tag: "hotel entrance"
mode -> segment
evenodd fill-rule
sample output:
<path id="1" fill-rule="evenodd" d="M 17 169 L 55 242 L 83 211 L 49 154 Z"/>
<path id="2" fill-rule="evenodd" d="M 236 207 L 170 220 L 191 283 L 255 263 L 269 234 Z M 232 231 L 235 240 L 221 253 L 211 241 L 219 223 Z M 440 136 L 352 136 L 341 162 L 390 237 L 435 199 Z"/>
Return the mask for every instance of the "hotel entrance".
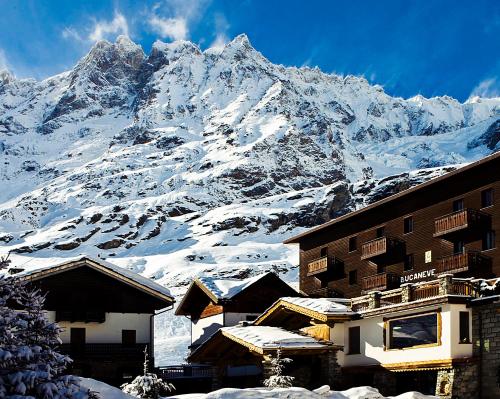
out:
<path id="1" fill-rule="evenodd" d="M 395 372 L 397 395 L 410 391 L 416 391 L 428 395 L 435 395 L 436 391 L 437 374 L 436 370 L 425 370 L 421 371 Z"/>

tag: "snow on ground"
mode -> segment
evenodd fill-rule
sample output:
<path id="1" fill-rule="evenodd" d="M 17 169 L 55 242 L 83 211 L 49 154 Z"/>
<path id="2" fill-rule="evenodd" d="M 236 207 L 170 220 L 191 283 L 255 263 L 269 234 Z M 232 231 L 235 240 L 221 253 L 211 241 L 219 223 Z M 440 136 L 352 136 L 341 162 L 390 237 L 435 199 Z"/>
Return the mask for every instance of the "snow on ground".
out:
<path id="1" fill-rule="evenodd" d="M 83 387 L 99 393 L 102 399 L 134 399 L 134 397 L 123 392 L 119 389 L 115 387 L 109 385 L 103 382 L 90 378 L 78 377 L 80 381 L 80 385 Z"/>
<path id="2" fill-rule="evenodd" d="M 186 399 L 259 399 L 263 398 L 296 399 L 386 399 L 384 396 L 379 393 L 377 389 L 370 387 L 360 387 L 354 388 L 344 391 L 330 391 L 329 386 L 325 386 L 312 391 L 297 387 L 287 388 L 283 388 L 270 390 L 262 388 L 254 388 L 242 389 L 226 388 L 206 394 L 191 394 L 170 396 L 169 398 Z M 393 397 L 387 397 L 393 399 L 431 399 L 436 397 L 421 394 L 417 392 L 409 392 Z"/>
<path id="3" fill-rule="evenodd" d="M 204 394 L 189 394 L 168 396 L 169 399 L 257 399 L 266 398 L 289 399 L 386 399 L 377 389 L 365 386 L 353 388 L 343 391 L 331 391 L 328 386 L 324 386 L 312 391 L 297 387 L 275 389 L 271 390 L 263 388 L 253 388 L 241 389 L 227 388 Z M 82 386 L 96 392 L 100 393 L 103 399 L 132 399 L 134 397 L 124 393 L 119 389 L 90 378 L 79 378 Z M 437 397 L 420 394 L 417 392 L 409 392 L 393 397 L 388 397 L 387 399 L 433 399 Z"/>

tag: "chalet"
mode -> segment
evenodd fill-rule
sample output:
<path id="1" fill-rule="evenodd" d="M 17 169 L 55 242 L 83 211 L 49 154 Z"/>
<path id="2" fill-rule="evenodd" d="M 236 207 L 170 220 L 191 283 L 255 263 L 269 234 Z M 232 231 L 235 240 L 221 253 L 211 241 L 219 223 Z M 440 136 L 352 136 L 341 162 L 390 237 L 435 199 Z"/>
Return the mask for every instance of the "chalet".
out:
<path id="1" fill-rule="evenodd" d="M 193 351 L 189 357 L 189 362 L 210 364 L 215 368 L 214 387 L 249 387 L 261 385 L 262 380 L 270 376 L 272 372 L 271 361 L 279 349 L 282 356 L 294 360 L 286 372 L 296 378 L 293 384 L 317 388 L 321 382 L 336 374 L 329 366 L 335 364 L 329 360 L 335 358 L 330 356 L 334 351 L 334 346 L 328 343 L 319 341 L 306 335 L 288 331 L 279 327 L 240 325 L 242 326 L 223 327 Z"/>
<path id="2" fill-rule="evenodd" d="M 279 298 L 283 296 L 298 295 L 295 290 L 273 273 L 271 272 L 240 280 L 203 277 L 196 279 L 192 282 L 176 311 L 176 315 L 188 316 L 191 320 L 191 349 L 194 349 L 203 342 L 220 328 L 237 325 L 241 321 L 252 321 L 269 306 Z"/>
<path id="3" fill-rule="evenodd" d="M 74 361 L 72 365 L 72 374 L 95 378 L 116 385 L 139 374 L 142 370 L 145 348 L 153 354 L 153 346 L 154 316 L 162 309 L 166 310 L 172 308 L 174 300 L 167 289 L 151 280 L 130 271 L 107 262 L 86 257 L 82 257 L 53 266 L 18 273 L 19 278 L 46 294 L 45 306 L 49 320 L 57 322 L 63 330 L 61 336 L 61 352 L 68 354 Z"/>

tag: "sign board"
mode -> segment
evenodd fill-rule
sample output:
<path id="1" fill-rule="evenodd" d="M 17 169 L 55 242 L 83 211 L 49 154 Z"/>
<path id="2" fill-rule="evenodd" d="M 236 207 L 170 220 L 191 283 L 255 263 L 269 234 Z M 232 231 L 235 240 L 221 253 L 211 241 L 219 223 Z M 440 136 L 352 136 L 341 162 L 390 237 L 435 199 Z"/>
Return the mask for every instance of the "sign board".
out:
<path id="1" fill-rule="evenodd" d="M 428 269 L 430 270 L 420 271 L 422 272 L 417 272 L 403 276 L 399 277 L 402 284 L 405 283 L 409 283 L 414 282 L 431 277 L 435 275 L 435 269 Z"/>

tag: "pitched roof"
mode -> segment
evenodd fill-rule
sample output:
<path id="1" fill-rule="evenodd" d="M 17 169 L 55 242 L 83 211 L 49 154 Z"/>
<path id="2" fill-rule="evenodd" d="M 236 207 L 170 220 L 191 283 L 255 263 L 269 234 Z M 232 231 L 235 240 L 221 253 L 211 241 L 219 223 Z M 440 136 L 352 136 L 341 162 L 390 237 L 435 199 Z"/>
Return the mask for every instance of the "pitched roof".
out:
<path id="1" fill-rule="evenodd" d="M 176 302 L 168 289 L 150 279 L 124 268 L 118 266 L 100 259 L 96 259 L 86 256 L 74 258 L 62 263 L 24 271 L 16 275 L 17 278 L 28 281 L 35 281 L 46 277 L 52 275 L 64 272 L 73 269 L 84 266 L 90 267 L 107 275 L 115 278 L 125 283 L 141 290 L 151 295 L 168 302 L 172 303 Z"/>
<path id="2" fill-rule="evenodd" d="M 329 344 L 320 342 L 313 337 L 292 332 L 286 330 L 278 327 L 258 326 L 234 326 L 221 328 L 206 341 L 199 346 L 188 358 L 192 361 L 202 361 L 206 353 L 220 351 L 221 340 L 226 339 L 234 342 L 247 348 L 251 351 L 258 354 L 280 350 L 286 353 L 288 351 L 298 352 L 303 351 L 322 351 L 329 350 L 332 346 Z"/>
<path id="3" fill-rule="evenodd" d="M 284 309 L 287 313 L 293 312 L 321 321 L 348 320 L 355 316 L 356 313 L 352 311 L 350 306 L 351 302 L 349 299 L 335 298 L 313 298 L 291 297 L 283 297 L 278 300 L 254 321 L 254 325 L 261 325 L 265 323 L 277 313 Z"/>
<path id="4" fill-rule="evenodd" d="M 299 243 L 304 238 L 312 235 L 329 227 L 345 222 L 350 222 L 356 217 L 368 211 L 370 211 L 397 199 L 405 198 L 422 189 L 429 188 L 447 180 L 449 180 L 461 174 L 486 165 L 494 167 L 494 162 L 499 163 L 500 159 L 500 152 L 495 153 L 486 157 L 438 177 L 432 179 L 424 183 L 419 184 L 413 187 L 375 202 L 365 207 L 349 213 L 312 228 L 302 233 L 292 237 L 284 241 L 285 244 Z"/>
<path id="5" fill-rule="evenodd" d="M 212 295 L 219 300 L 224 299 L 230 299 L 237 295 L 245 289 L 261 279 L 269 273 L 264 273 L 245 279 L 241 280 L 235 279 L 224 279 L 208 277 L 201 277 L 197 279 L 205 288 L 209 290 Z"/>
<path id="6" fill-rule="evenodd" d="M 273 278 L 277 281 L 281 281 L 282 284 L 288 286 L 285 282 L 280 279 L 274 272 L 268 272 L 245 279 L 230 279 L 206 277 L 201 277 L 194 280 L 190 285 L 186 293 L 180 303 L 176 311 L 176 315 L 185 315 L 190 313 L 185 308 L 185 306 L 189 301 L 194 290 L 199 289 L 216 304 L 220 304 L 233 299 L 241 293 L 256 283 L 266 278 Z M 289 287 L 291 292 L 296 291 L 291 287 Z"/>

